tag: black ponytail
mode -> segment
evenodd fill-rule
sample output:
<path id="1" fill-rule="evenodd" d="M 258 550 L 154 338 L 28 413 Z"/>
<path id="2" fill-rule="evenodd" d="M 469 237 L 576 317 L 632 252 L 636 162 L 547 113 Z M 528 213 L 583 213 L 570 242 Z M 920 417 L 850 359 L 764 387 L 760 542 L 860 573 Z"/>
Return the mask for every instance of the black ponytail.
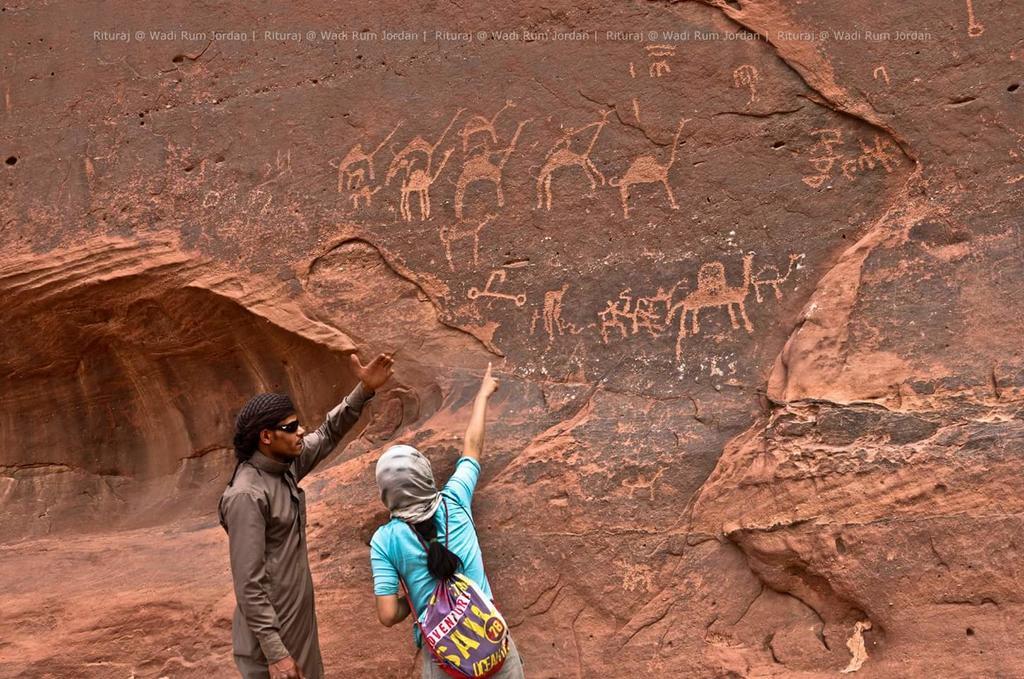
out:
<path id="1" fill-rule="evenodd" d="M 249 460 L 258 448 L 258 437 L 260 430 L 254 431 L 236 431 L 233 440 L 233 447 L 238 464 Z"/>
<path id="2" fill-rule="evenodd" d="M 415 524 L 410 524 L 427 546 L 427 566 L 431 576 L 438 580 L 442 581 L 450 579 L 462 564 L 460 558 L 449 550 L 442 542 L 437 539 L 437 526 L 436 522 L 439 512 L 435 512 L 435 514 L 426 520 Z"/>

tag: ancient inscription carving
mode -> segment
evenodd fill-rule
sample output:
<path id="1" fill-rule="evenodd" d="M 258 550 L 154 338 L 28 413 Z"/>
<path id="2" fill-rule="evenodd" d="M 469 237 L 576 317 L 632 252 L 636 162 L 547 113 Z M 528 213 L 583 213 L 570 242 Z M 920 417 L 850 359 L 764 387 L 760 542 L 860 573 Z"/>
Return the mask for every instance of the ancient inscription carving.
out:
<path id="1" fill-rule="evenodd" d="M 687 286 L 685 278 L 667 290 L 660 287 L 654 296 L 635 295 L 629 287 L 621 292 L 616 300 L 608 300 L 604 309 L 598 313 L 600 335 L 604 344 L 643 334 L 656 338 L 666 335 L 672 326 L 677 312 L 679 317 L 675 335 L 675 359 L 680 377 L 686 370 L 683 352 L 685 336 L 700 334 L 699 315 L 701 310 L 725 306 L 733 329 L 739 329 L 741 319 L 747 334 L 753 334 L 753 326 L 746 314 L 745 305 L 752 287 L 757 291 L 758 286 L 780 286 L 788 280 L 792 271 L 801 268 L 797 263 L 804 258 L 804 254 L 790 255 L 790 269 L 783 275 L 779 275 L 775 266 L 763 267 L 757 278 L 751 275 L 753 253 L 744 258 L 744 285 L 731 287 L 726 280 L 726 270 L 723 262 L 707 262 L 698 269 L 696 289 L 677 300 L 676 291 Z M 736 375 L 736 362 L 734 354 L 704 356 L 693 368 L 713 376 Z M 782 293 L 781 288 L 777 293 L 780 300 Z"/>
<path id="2" fill-rule="evenodd" d="M 564 335 L 566 327 L 561 317 L 563 298 L 568 288 L 568 284 L 564 284 L 561 289 L 554 291 L 549 291 L 545 293 L 543 313 L 543 321 L 545 332 L 547 333 L 549 343 L 554 339 L 555 335 Z"/>
<path id="3" fill-rule="evenodd" d="M 803 177 L 801 181 L 813 188 L 819 188 L 827 179 L 831 178 L 834 164 L 843 157 L 835 152 L 835 147 L 842 145 L 842 131 L 838 129 L 818 129 L 811 133 L 817 137 L 817 141 L 812 149 L 813 156 L 808 160 L 816 170 L 817 174 Z"/>
<path id="4" fill-rule="evenodd" d="M 655 485 L 664 473 L 665 469 L 664 466 L 648 478 L 645 474 L 640 474 L 634 479 L 623 480 L 621 486 L 629 491 L 628 495 L 630 499 L 634 498 L 636 491 L 646 491 L 647 496 L 649 501 L 654 501 L 656 493 L 655 489 Z"/>
<path id="5" fill-rule="evenodd" d="M 669 325 L 668 317 L 672 298 L 679 284 L 677 283 L 667 291 L 662 288 L 652 297 L 641 296 L 634 298 L 632 291 L 628 288 L 620 293 L 617 301 L 608 300 L 605 309 L 598 313 L 600 333 L 604 342 L 608 343 L 608 331 L 613 329 L 618 330 L 623 338 L 645 330 L 653 337 L 659 336 Z"/>
<path id="6" fill-rule="evenodd" d="M 569 335 L 575 336 L 595 326 L 590 324 L 581 327 L 565 319 L 562 314 L 565 295 L 571 285 L 565 282 L 560 289 L 547 291 L 544 296 L 542 309 L 534 311 L 531 319 L 530 334 L 536 334 L 538 321 L 542 322 L 543 331 L 547 336 L 549 346 L 557 337 Z"/>
<path id="7" fill-rule="evenodd" d="M 748 88 L 749 94 L 748 105 L 756 101 L 758 96 L 756 84 L 759 79 L 759 74 L 757 70 L 753 65 L 745 64 L 736 68 L 733 72 L 734 88 Z"/>
<path id="8" fill-rule="evenodd" d="M 872 145 L 859 141 L 861 152 L 850 159 L 837 149 L 843 145 L 842 131 L 837 129 L 824 129 L 812 131 L 818 140 L 812 148 L 813 155 L 809 160 L 817 174 L 804 176 L 801 181 L 813 188 L 818 188 L 826 181 L 832 178 L 837 162 L 844 178 L 852 181 L 856 179 L 858 174 L 881 166 L 887 174 L 893 172 L 898 162 L 893 143 L 876 134 Z"/>
<path id="9" fill-rule="evenodd" d="M 291 174 L 291 151 L 276 151 L 274 163 L 265 162 L 261 181 L 248 193 L 248 208 L 246 219 L 250 219 L 254 215 L 265 215 L 269 209 L 274 197 L 268 186 Z"/>
<path id="10" fill-rule="evenodd" d="M 675 56 L 676 46 L 668 44 L 656 44 L 644 46 L 648 57 L 651 61 L 649 68 L 649 77 L 658 78 L 671 71 L 670 65 L 665 58 Z"/>
<path id="11" fill-rule="evenodd" d="M 876 134 L 873 146 L 860 141 L 861 153 L 853 159 L 844 160 L 842 164 L 842 173 L 847 179 L 854 180 L 858 172 L 873 169 L 880 164 L 887 173 L 891 173 L 895 168 L 898 159 L 890 152 L 896 148 L 888 139 L 883 140 L 880 136 Z"/>
<path id="12" fill-rule="evenodd" d="M 734 286 L 729 284 L 725 263 L 718 261 L 701 263 L 696 276 L 696 288 L 677 297 L 679 289 L 686 290 L 689 284 L 686 277 L 667 289 L 659 287 L 655 295 L 637 295 L 629 287 L 618 294 L 617 299 L 607 301 L 604 309 L 598 312 L 598 330 L 605 345 L 613 339 L 623 339 L 643 333 L 655 338 L 663 336 L 672 326 L 678 315 L 675 343 L 675 356 L 677 364 L 682 369 L 684 337 L 700 333 L 700 312 L 725 306 L 733 330 L 742 328 L 749 334 L 753 334 L 754 328 L 747 314 L 746 302 L 753 288 L 758 304 L 765 300 L 763 289 L 770 286 L 777 299 L 782 300 L 782 285 L 788 281 L 794 271 L 800 269 L 805 254 L 790 254 L 788 269 L 783 274 L 773 265 L 761 267 L 756 276 L 752 274 L 754 254 L 749 253 L 743 257 L 742 284 Z M 711 373 L 717 371 L 713 361 Z M 729 368 L 734 373 L 734 364 Z"/>

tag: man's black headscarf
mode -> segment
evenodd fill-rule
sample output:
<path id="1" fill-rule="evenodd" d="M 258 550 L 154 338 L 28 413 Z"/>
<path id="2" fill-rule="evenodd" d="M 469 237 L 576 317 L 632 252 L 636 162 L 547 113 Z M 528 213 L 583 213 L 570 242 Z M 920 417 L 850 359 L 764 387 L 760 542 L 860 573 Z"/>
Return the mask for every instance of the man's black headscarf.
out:
<path id="1" fill-rule="evenodd" d="M 236 456 L 240 462 L 248 460 L 258 448 L 258 437 L 261 430 L 270 428 L 296 411 L 292 401 L 288 395 L 273 393 L 263 393 L 255 396 L 246 403 L 237 416 L 233 443 Z"/>

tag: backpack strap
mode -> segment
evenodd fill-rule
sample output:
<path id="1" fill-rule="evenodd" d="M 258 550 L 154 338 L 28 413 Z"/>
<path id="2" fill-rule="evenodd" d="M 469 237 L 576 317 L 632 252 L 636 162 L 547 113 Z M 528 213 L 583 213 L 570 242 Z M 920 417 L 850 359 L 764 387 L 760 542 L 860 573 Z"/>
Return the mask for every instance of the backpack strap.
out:
<path id="1" fill-rule="evenodd" d="M 450 513 L 447 504 L 446 500 L 442 495 L 442 504 L 445 510 L 445 548 L 448 549 L 449 539 L 449 521 Z"/>

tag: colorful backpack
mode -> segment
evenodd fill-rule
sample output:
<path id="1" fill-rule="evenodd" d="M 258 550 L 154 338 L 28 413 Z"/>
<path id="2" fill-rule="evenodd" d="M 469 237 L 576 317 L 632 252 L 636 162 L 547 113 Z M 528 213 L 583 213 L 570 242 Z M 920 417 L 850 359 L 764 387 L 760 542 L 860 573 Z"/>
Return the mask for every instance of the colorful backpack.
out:
<path id="1" fill-rule="evenodd" d="M 472 579 L 461 573 L 455 573 L 451 579 L 438 582 L 423 612 L 419 616 L 413 608 L 424 641 L 438 666 L 448 675 L 457 679 L 481 679 L 492 676 L 501 668 L 509 652 L 507 624 L 495 605 Z M 445 507 L 445 548 L 448 542 L 448 504 L 443 500 Z M 429 549 L 418 532 L 410 525 L 423 547 Z M 408 596 L 411 607 L 413 600 Z"/>

